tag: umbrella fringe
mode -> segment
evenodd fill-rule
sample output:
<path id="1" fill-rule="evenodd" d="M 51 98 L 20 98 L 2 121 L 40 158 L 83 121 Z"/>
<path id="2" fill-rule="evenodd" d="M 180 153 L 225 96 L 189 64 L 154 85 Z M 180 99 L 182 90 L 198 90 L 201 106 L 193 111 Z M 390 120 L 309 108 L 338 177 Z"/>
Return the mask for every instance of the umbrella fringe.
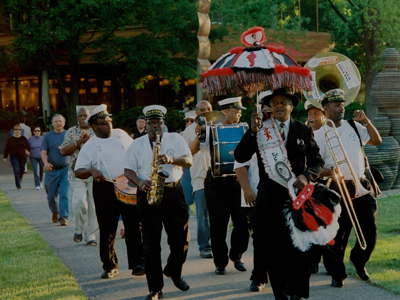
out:
<path id="1" fill-rule="evenodd" d="M 270 74 L 258 73 L 251 73 L 244 71 L 239 71 L 230 76 L 210 76 L 204 77 L 204 81 L 202 88 L 208 90 L 210 94 L 218 96 L 230 93 L 251 97 L 256 93 L 257 89 L 262 90 L 274 90 L 286 87 L 293 92 L 302 92 L 302 90 L 312 90 L 312 83 L 310 77 L 300 74 L 287 72 L 287 71 L 279 73 Z"/>

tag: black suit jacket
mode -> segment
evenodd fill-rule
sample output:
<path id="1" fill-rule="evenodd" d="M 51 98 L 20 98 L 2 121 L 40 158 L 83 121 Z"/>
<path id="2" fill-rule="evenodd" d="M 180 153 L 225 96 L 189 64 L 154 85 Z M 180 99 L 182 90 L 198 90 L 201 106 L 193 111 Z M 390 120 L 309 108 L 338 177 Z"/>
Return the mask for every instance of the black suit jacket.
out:
<path id="1" fill-rule="evenodd" d="M 291 119 L 290 124 L 286 147 L 288 154 L 288 158 L 292 168 L 293 173 L 297 176 L 303 174 L 307 177 L 309 181 L 316 181 L 319 177 L 324 165 L 324 161 L 319 154 L 319 148 L 314 139 L 312 128 L 300 122 Z M 265 187 L 276 182 L 269 179 L 268 175 L 265 171 L 258 149 L 258 145 L 256 140 L 256 136 L 251 136 L 251 127 L 243 137 L 235 150 L 235 160 L 241 163 L 243 163 L 251 159 L 252 155 L 257 152 L 260 180 L 258 189 Z"/>

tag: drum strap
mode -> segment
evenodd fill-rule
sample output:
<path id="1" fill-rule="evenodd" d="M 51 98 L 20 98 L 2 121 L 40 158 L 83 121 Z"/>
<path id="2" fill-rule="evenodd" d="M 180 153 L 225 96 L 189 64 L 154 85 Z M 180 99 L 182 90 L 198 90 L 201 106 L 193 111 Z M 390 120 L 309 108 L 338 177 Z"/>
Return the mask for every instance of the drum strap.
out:
<path id="1" fill-rule="evenodd" d="M 97 163 L 99 170 L 100 168 L 100 158 L 103 163 L 106 169 L 110 180 L 112 180 L 112 177 L 108 168 L 108 167 L 103 158 L 100 145 L 98 143 L 97 137 L 95 137 L 96 146 L 98 151 L 97 159 Z"/>

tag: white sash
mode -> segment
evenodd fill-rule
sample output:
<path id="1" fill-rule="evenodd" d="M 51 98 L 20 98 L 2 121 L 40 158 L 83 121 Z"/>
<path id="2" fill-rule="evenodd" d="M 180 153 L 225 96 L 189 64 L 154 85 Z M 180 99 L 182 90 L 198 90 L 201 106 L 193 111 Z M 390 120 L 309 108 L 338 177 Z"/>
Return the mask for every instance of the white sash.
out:
<path id="1" fill-rule="evenodd" d="M 276 125 L 274 118 L 270 118 L 263 122 L 263 126 L 257 133 L 257 141 L 261 157 L 265 171 L 271 179 L 288 189 L 292 200 L 296 198 L 296 194 L 293 187 L 293 183 L 297 180 L 295 174 L 292 172 L 290 163 L 288 159 L 287 151 L 285 147 L 279 131 Z"/>

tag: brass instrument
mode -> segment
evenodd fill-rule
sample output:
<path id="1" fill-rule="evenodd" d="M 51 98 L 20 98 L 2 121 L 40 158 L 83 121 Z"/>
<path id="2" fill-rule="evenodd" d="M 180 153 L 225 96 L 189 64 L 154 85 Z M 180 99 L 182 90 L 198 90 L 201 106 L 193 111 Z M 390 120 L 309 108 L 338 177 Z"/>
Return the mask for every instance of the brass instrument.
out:
<path id="1" fill-rule="evenodd" d="M 161 202 L 163 195 L 165 181 L 170 175 L 166 172 L 160 171 L 161 166 L 159 166 L 158 161 L 158 157 L 160 154 L 161 145 L 160 136 L 158 129 L 156 129 L 153 131 L 156 135 L 156 140 L 155 144 L 153 148 L 152 157 L 150 177 L 149 179 L 151 182 L 152 186 L 151 190 L 147 192 L 147 196 L 148 204 L 152 206 L 158 206 Z"/>
<path id="2" fill-rule="evenodd" d="M 311 92 L 304 91 L 303 94 L 308 101 L 319 108 L 321 108 L 322 95 L 330 90 L 339 88 L 345 92 L 346 98 L 345 106 L 349 105 L 357 96 L 361 85 L 361 76 L 355 64 L 347 57 L 341 54 L 332 52 L 318 54 L 312 58 L 306 63 L 305 67 L 309 68 L 311 72 L 314 90 Z M 332 167 L 336 183 L 347 211 L 358 241 L 362 250 L 366 249 L 367 245 L 359 223 L 353 207 L 352 200 L 347 188 L 341 172 L 339 166 L 343 164 L 347 164 L 350 170 L 355 188 L 355 195 L 353 199 L 358 198 L 369 193 L 361 184 L 350 162 L 340 139 L 334 123 L 331 119 L 326 119 L 323 125 L 325 132 L 325 138 L 336 167 Z M 339 159 L 335 151 L 336 147 L 340 147 L 344 156 L 343 160 Z M 335 145 L 331 142 L 336 139 Z"/>
<path id="3" fill-rule="evenodd" d="M 200 143 L 204 143 L 206 140 L 206 133 L 210 125 L 222 122 L 226 117 L 226 116 L 223 112 L 219 111 L 209 111 L 211 112 L 206 112 L 202 114 L 197 116 L 195 120 L 195 123 L 201 126 L 201 134 L 199 135 L 199 139 Z"/>
<path id="4" fill-rule="evenodd" d="M 322 99 L 323 94 L 330 90 L 338 88 L 344 91 L 346 96 L 347 101 L 343 104 L 346 106 L 352 102 L 357 96 L 361 86 L 361 77 L 357 67 L 349 58 L 341 54 L 333 52 L 327 52 L 325 53 L 321 53 L 316 55 L 308 61 L 304 67 L 310 69 L 312 77 L 313 87 L 314 87 L 313 91 L 303 91 L 303 96 L 314 105 L 320 108 L 321 107 L 320 103 Z"/>
<path id="5" fill-rule="evenodd" d="M 347 164 L 350 170 L 355 188 L 355 194 L 353 199 L 361 197 L 369 193 L 370 192 L 363 187 L 356 174 L 342 144 L 335 126 L 334 121 L 327 119 L 324 124 L 323 127 L 325 131 L 325 138 L 327 142 L 330 151 L 336 167 L 332 167 L 334 178 L 337 184 L 343 202 L 345 206 L 347 211 L 361 249 L 364 250 L 366 249 L 367 245 L 359 223 L 353 207 L 352 200 L 347 188 L 341 172 L 339 166 L 343 164 Z M 340 147 L 345 158 L 340 161 L 335 151 L 336 147 Z M 336 139 L 338 145 L 333 145 L 332 140 Z M 331 128 L 327 128 L 327 123 Z M 328 135 L 332 132 L 331 136 Z"/>

